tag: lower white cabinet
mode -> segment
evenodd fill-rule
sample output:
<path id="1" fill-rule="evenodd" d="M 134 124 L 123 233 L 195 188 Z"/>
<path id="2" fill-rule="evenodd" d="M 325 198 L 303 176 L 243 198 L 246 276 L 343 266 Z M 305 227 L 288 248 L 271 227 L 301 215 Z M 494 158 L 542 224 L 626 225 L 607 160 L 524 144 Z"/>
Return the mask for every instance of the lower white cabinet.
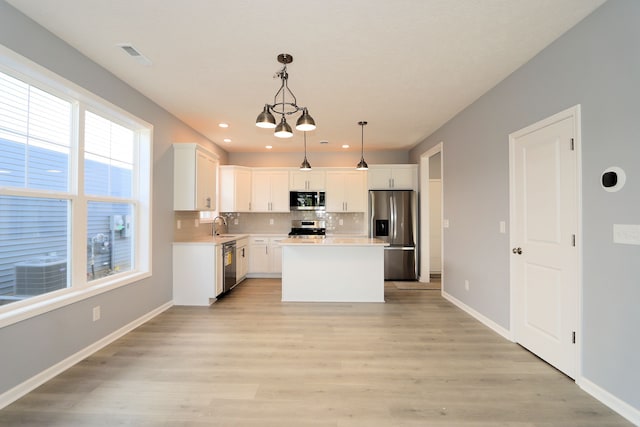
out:
<path id="1" fill-rule="evenodd" d="M 247 276 L 249 269 L 249 238 L 245 238 L 237 240 L 236 245 L 236 271 L 237 283 L 239 283 Z"/>
<path id="2" fill-rule="evenodd" d="M 173 304 L 179 305 L 209 306 L 223 290 L 222 245 L 199 243 L 173 243 Z"/>
<path id="3" fill-rule="evenodd" d="M 282 249 L 279 242 L 288 237 L 287 236 L 251 236 L 249 239 L 249 274 L 253 277 L 280 277 L 282 272 Z"/>

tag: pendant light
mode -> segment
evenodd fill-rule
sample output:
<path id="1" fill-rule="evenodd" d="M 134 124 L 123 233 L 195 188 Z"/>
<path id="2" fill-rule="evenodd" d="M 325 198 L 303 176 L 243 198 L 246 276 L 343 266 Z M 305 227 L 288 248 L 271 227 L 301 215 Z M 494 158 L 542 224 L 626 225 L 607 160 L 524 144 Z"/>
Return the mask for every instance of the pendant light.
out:
<path id="1" fill-rule="evenodd" d="M 307 171 L 311 170 L 311 166 L 307 159 L 306 152 L 306 132 L 303 132 L 304 136 L 304 159 L 300 167 L 300 170 L 303 171 Z"/>
<path id="2" fill-rule="evenodd" d="M 364 126 L 366 126 L 368 122 L 366 121 L 361 121 L 357 124 L 361 126 L 361 158 L 359 163 L 357 164 L 356 169 L 359 170 L 368 170 L 368 166 L 364 159 L 364 152 L 363 148 L 364 140 L 363 134 L 364 130 Z"/>
<path id="3" fill-rule="evenodd" d="M 275 94 L 273 104 L 265 104 L 263 110 L 258 116 L 256 120 L 256 126 L 263 128 L 275 128 L 274 135 L 280 138 L 289 138 L 293 136 L 291 126 L 287 123 L 286 116 L 292 114 L 302 111 L 302 113 L 296 122 L 296 129 L 304 132 L 316 129 L 315 121 L 311 116 L 306 107 L 297 106 L 297 101 L 295 96 L 288 86 L 288 81 L 287 64 L 293 63 L 293 57 L 289 54 L 280 54 L 277 58 L 278 62 L 283 64 L 283 68 L 274 75 L 282 80 L 279 90 Z M 280 122 L 276 125 L 275 113 L 281 116 Z M 293 99 L 288 103 L 286 98 L 287 94 Z M 277 99 L 281 97 L 280 101 Z"/>

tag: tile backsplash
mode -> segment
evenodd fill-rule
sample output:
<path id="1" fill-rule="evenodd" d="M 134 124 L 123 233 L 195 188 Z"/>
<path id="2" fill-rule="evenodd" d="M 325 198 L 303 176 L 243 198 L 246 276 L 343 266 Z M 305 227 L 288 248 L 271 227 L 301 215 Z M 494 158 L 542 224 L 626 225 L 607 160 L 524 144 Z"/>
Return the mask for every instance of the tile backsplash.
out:
<path id="1" fill-rule="evenodd" d="M 221 213 L 228 225 L 228 234 L 287 234 L 291 229 L 291 220 L 326 220 L 327 234 L 364 235 L 368 232 L 364 213 L 301 212 L 277 213 Z M 199 212 L 176 211 L 174 217 L 174 241 L 180 241 L 191 240 L 211 234 L 212 228 L 211 223 L 199 223 Z"/>

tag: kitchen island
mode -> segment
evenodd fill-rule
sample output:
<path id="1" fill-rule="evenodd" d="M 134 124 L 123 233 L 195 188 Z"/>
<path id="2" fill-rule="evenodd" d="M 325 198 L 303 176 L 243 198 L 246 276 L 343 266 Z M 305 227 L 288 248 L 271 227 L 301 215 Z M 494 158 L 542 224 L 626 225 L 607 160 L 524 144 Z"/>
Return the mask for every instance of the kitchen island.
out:
<path id="1" fill-rule="evenodd" d="M 331 237 L 324 239 L 301 239 L 291 238 L 281 241 L 282 251 L 282 301 L 313 302 L 384 302 L 384 247 L 389 245 L 379 239 L 361 238 L 347 238 Z"/>

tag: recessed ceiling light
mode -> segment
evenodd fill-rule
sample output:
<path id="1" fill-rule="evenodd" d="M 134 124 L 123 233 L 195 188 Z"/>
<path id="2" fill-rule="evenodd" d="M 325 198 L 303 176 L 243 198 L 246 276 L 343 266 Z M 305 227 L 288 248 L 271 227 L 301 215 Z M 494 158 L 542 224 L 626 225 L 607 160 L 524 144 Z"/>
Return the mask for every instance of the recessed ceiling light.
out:
<path id="1" fill-rule="evenodd" d="M 230 126 L 226 123 L 219 123 L 219 125 L 217 125 L 221 128 L 227 128 Z"/>
<path id="2" fill-rule="evenodd" d="M 323 144 L 327 144 L 330 142 L 326 140 L 322 140 L 318 143 Z"/>
<path id="3" fill-rule="evenodd" d="M 342 147 L 344 149 L 346 149 L 350 147 L 348 144 L 343 144 Z"/>
<path id="4" fill-rule="evenodd" d="M 274 148 L 270 145 L 265 146 L 266 149 L 270 149 Z"/>
<path id="5" fill-rule="evenodd" d="M 226 143 L 230 143 L 232 140 L 229 138 L 225 138 L 222 140 Z"/>

